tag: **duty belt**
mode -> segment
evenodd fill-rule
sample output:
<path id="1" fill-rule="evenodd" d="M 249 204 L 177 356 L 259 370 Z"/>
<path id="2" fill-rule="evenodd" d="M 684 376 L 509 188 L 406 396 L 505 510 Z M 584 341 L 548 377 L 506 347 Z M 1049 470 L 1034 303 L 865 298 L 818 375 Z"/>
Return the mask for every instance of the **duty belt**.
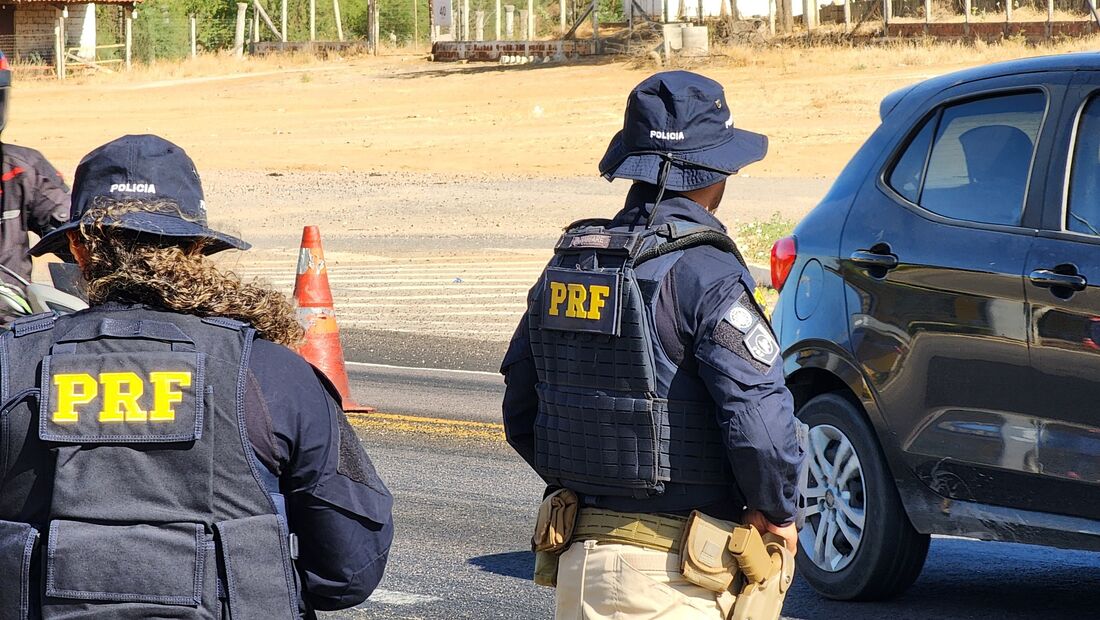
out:
<path id="1" fill-rule="evenodd" d="M 631 513 L 589 508 L 582 508 L 579 513 L 572 537 L 573 541 L 593 540 L 604 543 L 631 545 L 667 553 L 679 553 L 686 518 L 670 515 L 661 515 L 641 513 Z"/>

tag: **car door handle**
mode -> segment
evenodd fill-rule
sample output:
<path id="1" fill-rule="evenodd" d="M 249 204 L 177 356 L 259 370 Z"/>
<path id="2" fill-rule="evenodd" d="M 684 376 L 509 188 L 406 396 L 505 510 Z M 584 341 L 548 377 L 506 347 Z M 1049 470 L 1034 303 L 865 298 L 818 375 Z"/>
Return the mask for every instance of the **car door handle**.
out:
<path id="1" fill-rule="evenodd" d="M 1087 279 L 1080 275 L 1058 273 L 1047 269 L 1039 269 L 1030 273 L 1029 278 L 1032 284 L 1043 288 L 1062 287 L 1069 288 L 1076 291 L 1083 291 L 1087 286 Z"/>
<path id="2" fill-rule="evenodd" d="M 885 253 L 879 253 L 870 251 L 860 250 L 852 253 L 849 259 L 854 263 L 862 267 L 884 269 L 890 270 L 898 266 L 898 259 L 896 255 Z"/>

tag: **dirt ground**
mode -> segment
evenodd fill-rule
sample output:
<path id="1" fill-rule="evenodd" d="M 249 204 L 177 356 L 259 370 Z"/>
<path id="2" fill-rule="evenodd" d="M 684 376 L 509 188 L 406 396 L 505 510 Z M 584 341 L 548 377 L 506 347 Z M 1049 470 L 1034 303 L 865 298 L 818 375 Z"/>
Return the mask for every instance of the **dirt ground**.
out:
<path id="1" fill-rule="evenodd" d="M 577 218 L 612 214 L 621 203 L 625 183 L 609 184 L 596 177 L 596 166 L 610 138 L 620 128 L 627 91 L 656 68 L 623 61 L 512 67 L 429 63 L 419 57 L 334 60 L 205 58 L 198 61 L 140 69 L 129 75 L 91 76 L 61 82 L 17 79 L 5 141 L 39 148 L 69 177 L 81 156 L 100 144 L 125 133 L 156 133 L 177 142 L 191 153 L 204 179 L 213 223 L 254 242 L 257 251 L 222 257 L 223 263 L 290 290 L 302 224 L 321 225 L 343 322 L 356 329 L 500 340 L 509 335 L 525 295 L 562 226 Z M 729 225 L 768 219 L 773 213 L 796 221 L 816 203 L 833 177 L 877 124 L 877 103 L 889 92 L 933 75 L 993 60 L 1094 46 L 1095 41 L 1078 41 L 1043 51 L 1008 42 L 1004 46 L 800 49 L 727 49 L 695 69 L 724 83 L 736 125 L 770 135 L 772 151 L 766 160 L 747 169 L 731 186 L 719 215 Z"/>

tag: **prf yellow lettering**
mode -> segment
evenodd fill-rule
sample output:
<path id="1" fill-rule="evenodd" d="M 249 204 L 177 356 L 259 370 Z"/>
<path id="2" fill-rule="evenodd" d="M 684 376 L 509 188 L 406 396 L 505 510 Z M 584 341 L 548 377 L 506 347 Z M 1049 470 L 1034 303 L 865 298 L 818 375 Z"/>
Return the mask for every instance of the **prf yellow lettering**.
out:
<path id="1" fill-rule="evenodd" d="M 590 298 L 589 307 L 587 315 L 589 319 L 598 320 L 601 318 L 601 310 L 605 305 L 606 299 L 610 294 L 610 287 L 599 285 L 593 285 L 589 288 L 590 294 Z"/>
<path id="2" fill-rule="evenodd" d="M 147 421 L 148 417 L 147 412 L 140 407 L 137 400 L 144 394 L 144 382 L 138 375 L 132 372 L 103 373 L 98 377 L 103 389 L 103 406 L 99 416 L 99 422 Z"/>
<path id="3" fill-rule="evenodd" d="M 52 415 L 54 423 L 75 423 L 79 421 L 79 407 L 90 404 L 102 395 L 102 407 L 98 414 L 98 421 L 104 423 L 131 422 L 169 422 L 175 420 L 175 406 L 183 401 L 182 389 L 192 386 L 192 373 L 188 371 L 158 371 L 149 373 L 148 381 L 152 384 L 153 408 L 147 411 L 141 407 L 140 400 L 146 391 L 146 381 L 134 372 L 116 372 L 102 373 L 97 377 L 84 373 L 59 374 L 53 375 L 53 383 L 57 389 L 57 408 Z"/>
<path id="4" fill-rule="evenodd" d="M 181 388 L 191 387 L 192 377 L 190 372 L 151 372 L 149 380 L 153 383 L 154 397 L 154 408 L 149 413 L 149 421 L 175 421 L 174 405 L 182 402 L 183 392 L 172 388 L 177 385 Z"/>
<path id="5" fill-rule="evenodd" d="M 76 423 L 80 419 L 76 407 L 80 405 L 85 405 L 93 401 L 98 396 L 98 383 L 91 375 L 82 373 L 74 374 L 58 374 L 53 376 L 53 383 L 58 388 L 57 408 L 53 413 L 53 421 L 57 423 Z"/>
<path id="6" fill-rule="evenodd" d="M 592 285 L 587 287 L 583 284 L 554 282 L 549 282 L 550 294 L 549 315 L 559 316 L 561 304 L 566 303 L 565 317 L 593 320 L 600 320 L 607 299 L 611 293 L 610 287 L 602 285 Z"/>
<path id="7" fill-rule="evenodd" d="M 588 318 L 587 313 L 584 308 L 584 303 L 587 297 L 587 292 L 584 286 L 580 284 L 570 283 L 567 285 L 568 291 L 568 303 L 566 313 L 566 317 L 577 318 Z"/>
<path id="8" fill-rule="evenodd" d="M 560 304 L 566 300 L 566 287 L 564 283 L 550 281 L 549 283 L 551 296 L 549 309 L 548 313 L 553 316 L 558 316 Z"/>

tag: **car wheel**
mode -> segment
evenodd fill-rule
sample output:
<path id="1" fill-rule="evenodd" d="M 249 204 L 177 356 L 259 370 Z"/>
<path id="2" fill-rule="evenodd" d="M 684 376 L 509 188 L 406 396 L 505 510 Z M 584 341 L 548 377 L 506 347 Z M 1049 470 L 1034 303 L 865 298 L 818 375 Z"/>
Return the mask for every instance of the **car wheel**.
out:
<path id="1" fill-rule="evenodd" d="M 930 536 L 916 532 L 907 517 L 872 430 L 857 406 L 840 394 L 832 393 L 814 397 L 800 409 L 798 416 L 809 428 L 808 474 L 803 479 L 800 501 L 805 521 L 799 535 L 801 551 L 798 555 L 798 571 L 816 591 L 829 598 L 841 600 L 880 600 L 900 594 L 918 577 L 926 558 Z"/>

